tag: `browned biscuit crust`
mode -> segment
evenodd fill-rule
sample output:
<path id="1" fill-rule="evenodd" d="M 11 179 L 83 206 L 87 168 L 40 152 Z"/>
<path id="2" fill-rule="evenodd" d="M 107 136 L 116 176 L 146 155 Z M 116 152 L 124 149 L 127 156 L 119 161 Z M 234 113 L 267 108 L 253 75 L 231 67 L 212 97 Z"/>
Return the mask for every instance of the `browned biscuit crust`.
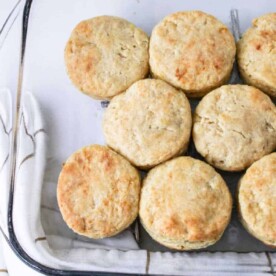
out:
<path id="1" fill-rule="evenodd" d="M 255 162 L 246 172 L 239 182 L 238 195 L 239 210 L 241 221 L 248 232 L 269 246 L 276 247 L 276 153 L 271 154 L 266 156 Z"/>
<path id="2" fill-rule="evenodd" d="M 229 191 L 222 177 L 209 165 L 201 161 L 188 157 L 178 157 L 162 164 L 151 170 L 143 183 L 141 194 L 139 214 L 141 222 L 149 234 L 158 242 L 168 247 L 181 250 L 187 250 L 203 248 L 213 244 L 220 238 L 229 222 L 231 214 L 232 204 L 232 199 Z"/>
<path id="3" fill-rule="evenodd" d="M 203 98 L 197 107 L 194 115 L 193 138 L 197 150 L 209 163 L 222 170 L 235 171 L 239 171 L 244 169 L 263 156 L 275 150 L 276 146 L 276 108 L 270 98 L 259 90 L 253 87 L 245 85 L 225 85 L 211 92 Z"/>
<path id="4" fill-rule="evenodd" d="M 66 46 L 65 51 L 65 61 L 68 75 L 76 87 L 86 94 L 96 99 L 109 99 L 127 89 L 132 83 L 143 78 L 148 74 L 149 68 L 148 61 L 149 57 L 148 50 L 148 37 L 143 31 L 124 19 L 111 16 L 101 16 L 80 22 L 74 29 Z"/>
<path id="5" fill-rule="evenodd" d="M 198 97 L 204 95 L 213 89 L 227 82 L 230 76 L 235 57 L 236 48 L 234 39 L 228 28 L 214 17 L 200 11 L 190 11 L 186 12 L 177 12 L 166 17 L 154 27 L 150 40 L 150 65 L 151 71 L 155 77 L 166 81 L 174 86 L 183 90 L 190 97 Z"/>
<path id="6" fill-rule="evenodd" d="M 71 155 L 66 162 L 63 167 L 58 180 L 57 193 L 58 202 L 63 218 L 69 227 L 78 234 L 97 239 L 112 236 L 120 232 L 129 226 L 134 220 L 138 213 L 138 209 L 140 190 L 140 178 L 136 169 L 130 165 L 128 161 L 118 154 L 106 147 L 97 145 L 92 145 L 83 148 Z"/>
<path id="7" fill-rule="evenodd" d="M 240 72 L 246 83 L 257 87 L 270 96 L 276 97 L 276 13 L 269 13 L 253 20 L 252 27 L 247 30 L 238 43 L 238 61 Z"/>
<path id="8" fill-rule="evenodd" d="M 140 168 L 147 169 L 167 160 L 185 151 L 188 146 L 192 124 L 191 113 L 189 102 L 184 93 L 177 90 L 168 84 L 160 80 L 146 79 L 137 82 L 130 87 L 127 91 L 113 98 L 108 107 L 104 116 L 103 127 L 106 143 L 115 150 L 124 156 L 132 163 Z"/>

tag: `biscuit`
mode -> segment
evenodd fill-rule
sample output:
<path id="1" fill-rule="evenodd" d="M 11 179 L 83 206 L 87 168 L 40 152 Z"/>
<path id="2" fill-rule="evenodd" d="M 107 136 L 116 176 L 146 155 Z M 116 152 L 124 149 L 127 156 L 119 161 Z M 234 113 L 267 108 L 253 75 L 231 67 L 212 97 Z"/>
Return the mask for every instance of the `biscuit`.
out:
<path id="1" fill-rule="evenodd" d="M 188 146 L 190 135 L 192 122 L 190 105 L 188 100 L 185 95 L 168 84 L 160 80 L 148 79 L 141 80 L 132 85 L 127 91 L 113 98 L 110 103 L 104 115 L 103 126 L 104 134 L 107 144 L 112 148 L 127 158 L 132 164 L 143 169 L 147 169 L 171 158 L 185 151 Z"/>
<path id="2" fill-rule="evenodd" d="M 253 20 L 252 27 L 247 30 L 238 43 L 238 56 L 237 54 L 239 69 L 241 74 L 246 83 L 257 87 L 271 96 L 276 97 L 276 13 L 269 13 Z"/>
<path id="3" fill-rule="evenodd" d="M 112 236 L 127 228 L 135 219 L 138 213 L 140 190 L 140 177 L 136 169 L 124 158 L 107 147 L 96 145 L 92 145 L 83 148 L 77 151 L 70 156 L 63 167 L 58 180 L 57 197 L 60 210 L 64 220 L 73 231 L 81 235 L 96 239 Z"/>
<path id="4" fill-rule="evenodd" d="M 239 182 L 238 195 L 239 212 L 242 223 L 249 233 L 250 233 L 258 239 L 270 246 L 276 247 L 276 153 L 271 154 L 266 156 L 255 162 L 246 172 Z"/>
<path id="5" fill-rule="evenodd" d="M 143 31 L 124 19 L 111 16 L 101 16 L 80 22 L 73 31 L 65 49 L 65 61 L 68 74 L 74 85 L 84 93 L 96 99 L 108 99 L 126 90 L 134 82 L 147 76 L 149 69 L 148 61 L 149 57 L 148 50 L 148 37 Z"/>
<path id="6" fill-rule="evenodd" d="M 239 171 L 244 169 L 263 156 L 273 151 L 276 147 L 276 108 L 269 97 L 256 88 L 245 85 L 225 85 L 211 92 L 203 98 L 197 107 L 194 116 L 193 138 L 197 151 L 211 164 L 220 169 L 230 171 Z"/>
<path id="7" fill-rule="evenodd" d="M 155 77 L 166 81 L 172 85 L 183 90 L 190 97 L 199 97 L 204 95 L 213 89 L 227 82 L 230 77 L 231 72 L 235 58 L 236 48 L 234 39 L 228 28 L 214 17 L 200 11 L 190 11 L 186 12 L 177 12 L 166 17 L 153 29 L 150 41 L 150 68 L 152 73 Z"/>
<path id="8" fill-rule="evenodd" d="M 181 250 L 189 250 L 203 248 L 211 245 L 219 240 L 230 220 L 232 207 L 232 199 L 229 191 L 222 177 L 209 165 L 199 160 L 194 159 L 190 157 L 178 157 L 153 168 L 145 179 L 142 186 L 139 211 L 140 220 L 143 226 L 153 239 L 170 248 Z"/>

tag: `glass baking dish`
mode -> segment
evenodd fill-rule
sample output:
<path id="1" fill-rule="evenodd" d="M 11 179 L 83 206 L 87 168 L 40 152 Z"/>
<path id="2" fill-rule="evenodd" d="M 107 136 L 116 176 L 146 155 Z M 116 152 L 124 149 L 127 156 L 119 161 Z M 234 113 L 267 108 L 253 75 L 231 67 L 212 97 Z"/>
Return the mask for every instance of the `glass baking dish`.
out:
<path id="1" fill-rule="evenodd" d="M 204 1 L 196 0 L 192 2 L 177 0 L 106 0 L 102 1 L 90 0 L 28 0 L 21 1 L 22 11 L 18 20 L 22 20 L 22 30 L 19 71 L 17 85 L 17 95 L 13 95 L 14 105 L 14 126 L 11 156 L 7 163 L 11 166 L 10 189 L 8 211 L 8 241 L 13 249 L 21 259 L 33 268 L 43 273 L 53 275 L 107 275 L 114 273 L 181 275 L 204 274 L 220 275 L 222 272 L 245 273 L 273 274 L 276 250 L 266 246 L 248 234 L 241 225 L 238 219 L 235 203 L 231 221 L 220 241 L 204 250 L 182 253 L 169 250 L 153 241 L 145 231 L 137 219 L 130 229 L 137 246 L 129 249 L 111 240 L 112 246 L 100 244 L 98 249 L 94 241 L 77 236 L 70 231 L 65 224 L 57 226 L 57 231 L 48 225 L 55 225 L 57 216 L 60 216 L 55 197 L 55 191 L 58 174 L 64 161 L 74 151 L 86 145 L 95 143 L 104 144 L 101 126 L 101 119 L 107 103 L 93 100 L 78 92 L 66 75 L 63 56 L 64 47 L 72 29 L 81 20 L 104 14 L 120 16 L 132 22 L 150 34 L 154 25 L 166 15 L 178 10 L 202 10 L 215 16 L 231 28 L 236 39 L 249 27 L 252 19 L 262 14 L 276 10 L 275 1 L 232 1 Z M 31 161 L 33 173 L 26 172 L 30 186 L 30 193 L 36 191 L 37 181 L 42 181 L 39 194 L 33 195 L 34 203 L 29 204 L 19 197 L 27 191 L 20 187 L 23 177 L 19 170 Z M 227 183 L 234 198 L 237 182 L 243 173 L 231 173 L 219 171 Z M 24 144 L 24 136 L 31 138 L 35 151 L 22 157 L 21 151 Z M 56 236 L 76 243 L 78 248 L 63 248 L 55 244 Z M 101 266 L 99 262 L 79 254 L 85 248 L 87 256 L 104 257 L 106 251 L 106 264 Z M 20 216 L 30 214 L 37 217 L 21 227 Z M 191 142 L 187 154 L 202 159 Z M 39 127 L 30 132 L 28 127 L 31 120 L 39 121 Z M 241 83 L 235 67 L 230 82 Z M 127 265 L 120 267 L 119 263 L 113 264 L 108 258 L 121 259 Z M 20 230 L 29 234 L 33 242 L 26 242 Z M 38 203 L 40 208 L 33 213 L 29 206 L 35 207 Z M 121 254 L 120 258 L 108 257 L 108 254 Z M 35 102 L 33 109 L 28 115 L 28 106 Z M 197 104 L 198 100 L 190 100 L 193 109 Z M 38 227 L 41 235 L 34 234 Z M 43 136 L 43 142 L 35 140 Z M 133 260 L 136 260 L 137 267 L 133 266 Z M 89 265 L 98 267 L 92 270 Z M 171 267 L 164 267 L 165 262 Z M 6 84 L 0 82 L 0 87 Z M 23 137 L 20 128 L 24 130 Z M 34 227 L 32 223 L 40 225 Z"/>

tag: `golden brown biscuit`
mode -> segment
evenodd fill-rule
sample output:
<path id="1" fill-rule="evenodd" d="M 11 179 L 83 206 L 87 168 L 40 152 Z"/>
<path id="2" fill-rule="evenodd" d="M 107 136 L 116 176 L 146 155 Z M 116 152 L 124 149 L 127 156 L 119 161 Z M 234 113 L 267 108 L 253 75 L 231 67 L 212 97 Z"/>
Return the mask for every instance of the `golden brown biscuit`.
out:
<path id="1" fill-rule="evenodd" d="M 182 88 L 189 97 L 198 97 L 204 95 L 213 89 L 227 82 L 230 76 L 234 61 L 236 49 L 234 39 L 228 28 L 214 17 L 200 11 L 190 11 L 186 12 L 177 12 L 166 17 L 153 29 L 150 41 L 150 67 L 152 72 L 155 77 L 164 80 L 178 88 Z"/>
<path id="2" fill-rule="evenodd" d="M 148 37 L 143 31 L 124 19 L 111 16 L 101 16 L 80 22 L 73 31 L 65 49 L 65 61 L 68 74 L 74 85 L 87 95 L 97 99 L 108 99 L 124 91 L 134 82 L 145 77 L 148 73 L 149 69 L 148 61 L 149 57 L 148 52 Z"/>
<path id="3" fill-rule="evenodd" d="M 182 250 L 187 250 L 203 248 L 211 245 L 219 240 L 229 222 L 231 216 L 232 200 L 230 193 L 222 177 L 209 165 L 201 161 L 188 157 L 178 157 L 153 168 L 145 179 L 142 187 L 139 212 L 140 219 L 144 227 L 153 239 L 170 248 Z"/>
<path id="4" fill-rule="evenodd" d="M 92 145 L 83 148 L 71 155 L 66 162 L 63 167 L 58 180 L 57 195 L 58 202 L 63 218 L 69 227 L 74 231 L 79 234 L 96 239 L 112 236 L 127 228 L 135 219 L 138 213 L 138 209 L 140 189 L 140 178 L 136 169 L 130 165 L 128 161 L 107 147 L 96 145 Z"/>
<path id="5" fill-rule="evenodd" d="M 239 182 L 238 197 L 239 211 L 242 223 L 249 233 L 266 244 L 271 246 L 276 247 L 276 152 L 266 156 L 255 162 L 246 172 Z"/>
<path id="6" fill-rule="evenodd" d="M 276 97 L 276 13 L 269 13 L 253 20 L 252 27 L 247 30 L 238 43 L 238 63 L 240 72 L 246 83 L 253 85 L 270 95 Z"/>
<path id="7" fill-rule="evenodd" d="M 108 145 L 126 157 L 130 162 L 139 167 L 145 169 L 152 167 L 181 153 L 187 149 L 190 135 L 192 122 L 190 105 L 185 95 L 168 84 L 160 80 L 147 79 L 139 81 L 134 84 L 125 92 L 113 98 L 108 107 L 104 116 L 103 127 L 105 138 Z"/>
<path id="8" fill-rule="evenodd" d="M 245 85 L 225 85 L 211 92 L 203 98 L 197 107 L 194 116 L 193 138 L 197 150 L 209 163 L 222 170 L 237 171 L 244 169 L 263 156 L 273 151 L 276 147 L 276 108 L 269 97 L 256 88 Z"/>

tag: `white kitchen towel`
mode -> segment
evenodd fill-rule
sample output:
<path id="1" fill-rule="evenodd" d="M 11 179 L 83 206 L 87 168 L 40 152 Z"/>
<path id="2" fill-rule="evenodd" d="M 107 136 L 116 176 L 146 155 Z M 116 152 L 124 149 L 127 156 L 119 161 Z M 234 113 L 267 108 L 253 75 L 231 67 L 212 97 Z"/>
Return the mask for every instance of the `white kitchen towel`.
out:
<path id="1" fill-rule="evenodd" d="M 26 93 L 23 98 L 23 106 L 20 113 L 20 120 L 17 163 L 17 171 L 15 185 L 13 217 L 15 233 L 20 244 L 30 257 L 43 264 L 52 268 L 78 270 L 127 272 L 132 273 L 166 275 L 222 275 L 266 275 L 271 269 L 266 254 L 258 253 L 245 254 L 229 253 L 171 253 L 149 252 L 139 250 L 134 238 L 132 231 L 128 230 L 116 237 L 102 240 L 93 240 L 84 238 L 72 233 L 65 224 L 62 219 L 57 206 L 55 193 L 56 189 L 55 174 L 59 170 L 54 159 L 47 159 L 47 131 L 44 127 L 40 109 L 37 102 L 31 93 Z M 9 139 L 0 141 L 7 141 L 0 144 L 1 150 L 7 147 Z M 7 100 L 8 91 L 3 92 L 6 96 L 0 98 Z M 6 131 L 2 129 L 0 136 L 1 140 Z M 0 115 L 7 119 L 3 114 L 0 103 Z M 1 212 L 6 209 L 1 204 Z M 0 177 L 3 177 L 3 170 Z M 7 204 L 7 197 L 4 202 Z"/>
<path id="2" fill-rule="evenodd" d="M 0 88 L 0 146 L 1 144 L 0 151 L 0 210 L 0 225 L 5 233 L 7 234 L 7 201 L 9 193 L 9 168 L 8 163 L 10 156 L 10 144 L 12 127 L 12 112 L 11 95 L 9 90 L 5 88 Z"/>
<path id="3" fill-rule="evenodd" d="M 2 230 L 7 235 L 7 208 L 8 188 L 8 168 L 10 167 L 5 164 L 8 162 L 9 156 L 9 151 L 11 128 L 11 99 L 9 91 L 7 89 L 1 88 L 0 91 L 0 143 L 1 147 L 0 148 L 0 193 L 0 226 Z M 4 255 L 4 247 L 3 249 L 4 237 L 0 234 L 0 271 L 1 275 L 8 275 L 8 272 Z"/>

